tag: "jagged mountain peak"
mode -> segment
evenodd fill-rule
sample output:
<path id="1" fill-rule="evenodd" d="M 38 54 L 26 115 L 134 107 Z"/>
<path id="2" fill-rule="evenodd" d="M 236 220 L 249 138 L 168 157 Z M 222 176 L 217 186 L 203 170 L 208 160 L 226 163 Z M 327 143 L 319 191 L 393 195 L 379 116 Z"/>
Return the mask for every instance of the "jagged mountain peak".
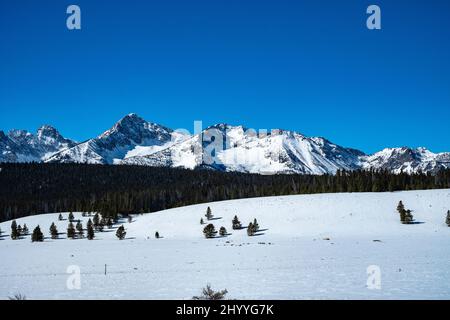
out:
<path id="1" fill-rule="evenodd" d="M 450 168 L 450 153 L 434 153 L 424 147 L 412 148 L 407 147 L 387 148 L 371 155 L 355 149 L 342 147 L 323 137 L 308 137 L 297 131 L 281 129 L 265 130 L 252 130 L 241 125 L 234 125 L 227 123 L 218 123 L 208 127 L 197 135 L 181 134 L 159 124 L 148 122 L 135 113 L 130 113 L 119 120 L 108 130 L 97 137 L 78 144 L 71 140 L 63 138 L 55 128 L 49 125 L 41 126 L 35 135 L 25 130 L 12 130 L 7 134 L 0 130 L 0 161 L 16 162 L 31 161 L 62 162 L 81 162 L 107 164 L 134 164 L 154 166 L 184 167 L 193 169 L 198 167 L 219 170 L 269 174 L 284 173 L 299 173 L 318 174 L 333 173 L 340 169 L 350 170 L 359 169 L 385 169 L 394 172 L 434 172 L 442 168 Z M 214 151 L 217 162 L 212 164 L 206 161 L 201 149 L 210 148 L 210 143 L 222 142 L 204 134 L 211 129 L 218 129 L 223 140 L 223 147 Z"/>

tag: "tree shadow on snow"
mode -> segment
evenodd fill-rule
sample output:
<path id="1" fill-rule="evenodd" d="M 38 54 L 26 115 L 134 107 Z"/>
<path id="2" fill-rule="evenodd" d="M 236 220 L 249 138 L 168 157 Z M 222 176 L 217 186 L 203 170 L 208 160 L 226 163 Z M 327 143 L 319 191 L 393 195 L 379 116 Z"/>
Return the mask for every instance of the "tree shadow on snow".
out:
<path id="1" fill-rule="evenodd" d="M 222 217 L 214 217 L 212 218 L 211 218 L 207 221 L 211 221 L 218 220 L 222 219 Z"/>

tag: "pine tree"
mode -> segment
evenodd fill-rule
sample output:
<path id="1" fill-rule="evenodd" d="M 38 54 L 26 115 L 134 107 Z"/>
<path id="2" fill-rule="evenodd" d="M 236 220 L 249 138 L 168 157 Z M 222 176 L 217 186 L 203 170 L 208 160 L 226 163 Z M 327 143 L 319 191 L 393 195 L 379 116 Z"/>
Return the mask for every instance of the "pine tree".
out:
<path id="1" fill-rule="evenodd" d="M 58 237 L 58 231 L 56 226 L 53 222 L 50 227 L 50 232 L 52 240 L 53 239 L 57 239 Z"/>
<path id="2" fill-rule="evenodd" d="M 120 239 L 118 240 L 123 240 L 125 238 L 126 234 L 124 226 L 123 225 L 119 227 L 116 232 L 116 236 Z"/>
<path id="3" fill-rule="evenodd" d="M 449 228 L 450 226 L 450 210 L 447 211 L 446 223 L 448 226 Z"/>
<path id="4" fill-rule="evenodd" d="M 238 230 L 242 228 L 242 225 L 237 216 L 238 215 L 235 215 L 232 221 L 232 226 L 233 230 Z"/>
<path id="5" fill-rule="evenodd" d="M 17 231 L 19 238 L 22 234 L 23 236 L 23 231 L 21 226 L 20 223 L 17 227 Z"/>
<path id="6" fill-rule="evenodd" d="M 93 224 L 94 228 L 97 228 L 100 222 L 100 217 L 98 213 L 95 213 L 94 217 L 93 218 Z"/>
<path id="7" fill-rule="evenodd" d="M 87 236 L 88 240 L 93 240 L 95 236 L 94 229 L 92 225 L 92 221 L 89 219 L 87 226 Z M 91 222 L 90 224 L 88 223 Z"/>
<path id="8" fill-rule="evenodd" d="M 40 229 L 39 225 L 33 230 L 32 237 L 32 242 L 43 242 L 44 238 L 43 234 Z"/>
<path id="9" fill-rule="evenodd" d="M 211 220 L 213 216 L 212 213 L 210 206 L 209 208 L 208 206 L 205 216 L 207 219 L 207 220 Z"/>
<path id="10" fill-rule="evenodd" d="M 110 230 L 113 226 L 113 221 L 111 217 L 109 217 L 107 221 L 107 226 Z"/>
<path id="11" fill-rule="evenodd" d="M 89 217 L 87 224 L 87 228 L 92 227 L 93 227 L 93 224 L 91 219 Z"/>
<path id="12" fill-rule="evenodd" d="M 74 226 L 72 222 L 70 222 L 67 229 L 67 236 L 68 238 L 73 239 L 75 238 L 75 232 L 76 234 Z"/>
<path id="13" fill-rule="evenodd" d="M 216 233 L 215 228 L 213 224 L 209 224 L 203 229 L 203 233 L 206 239 L 207 238 L 212 238 L 214 237 Z"/>
<path id="14" fill-rule="evenodd" d="M 220 237 L 221 236 L 223 237 L 227 235 L 227 231 L 226 228 L 222 226 L 219 230 Z"/>
<path id="15" fill-rule="evenodd" d="M 247 228 L 247 232 L 248 236 L 253 236 L 255 234 L 255 230 L 252 222 L 250 222 Z"/>
<path id="16" fill-rule="evenodd" d="M 253 224 L 254 232 L 255 234 L 258 230 L 259 232 L 259 225 L 256 218 L 255 218 Z"/>
<path id="17" fill-rule="evenodd" d="M 29 230 L 26 224 L 25 223 L 22 229 L 22 233 L 25 235 L 27 235 L 29 232 Z"/>
<path id="18" fill-rule="evenodd" d="M 132 216 L 130 215 L 128 215 L 128 223 L 132 223 Z"/>
<path id="19" fill-rule="evenodd" d="M 17 224 L 15 220 L 13 220 L 11 224 L 11 238 L 12 240 L 16 240 L 20 237 L 20 233 L 19 235 L 17 228 Z"/>
<path id="20" fill-rule="evenodd" d="M 61 213 L 60 212 L 58 219 L 60 221 L 64 220 L 63 219 L 63 217 Z"/>
<path id="21" fill-rule="evenodd" d="M 203 225 L 204 223 L 204 221 L 202 217 L 200 220 L 200 224 Z"/>
<path id="22" fill-rule="evenodd" d="M 70 222 L 73 222 L 74 220 L 74 216 L 72 212 L 70 212 L 68 218 Z"/>
<path id="23" fill-rule="evenodd" d="M 158 239 L 160 238 L 159 232 L 157 230 L 155 233 L 155 238 Z"/>
<path id="24" fill-rule="evenodd" d="M 399 201 L 397 208 L 397 210 L 400 214 L 401 213 L 405 210 L 405 208 L 403 204 L 402 201 Z"/>
<path id="25" fill-rule="evenodd" d="M 402 223 L 406 224 L 410 224 L 414 221 L 413 216 L 411 213 L 411 210 L 406 210 L 403 218 Z"/>
<path id="26" fill-rule="evenodd" d="M 83 227 L 81 222 L 79 222 L 76 224 L 76 228 L 78 235 L 79 238 L 83 238 L 84 234 Z"/>

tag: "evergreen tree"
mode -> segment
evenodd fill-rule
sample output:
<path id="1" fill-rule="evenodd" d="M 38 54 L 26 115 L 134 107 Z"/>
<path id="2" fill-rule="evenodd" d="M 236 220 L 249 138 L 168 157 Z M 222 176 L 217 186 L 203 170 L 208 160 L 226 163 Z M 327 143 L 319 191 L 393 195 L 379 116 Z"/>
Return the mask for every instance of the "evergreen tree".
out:
<path id="1" fill-rule="evenodd" d="M 63 220 L 63 217 L 61 213 L 60 213 L 58 218 L 60 222 L 61 221 Z"/>
<path id="2" fill-rule="evenodd" d="M 12 240 L 16 240 L 20 237 L 20 233 L 19 235 L 17 228 L 17 224 L 15 220 L 13 220 L 11 224 L 11 238 Z"/>
<path id="3" fill-rule="evenodd" d="M 222 226 L 219 230 L 220 237 L 221 236 L 223 237 L 227 235 L 227 231 L 226 228 Z"/>
<path id="4" fill-rule="evenodd" d="M 69 222 L 69 224 L 67 230 L 67 237 L 71 239 L 74 239 L 75 237 L 76 232 L 74 226 L 72 222 Z"/>
<path id="5" fill-rule="evenodd" d="M 57 239 L 58 237 L 58 231 L 56 226 L 53 222 L 50 227 L 50 232 L 52 240 L 53 239 Z"/>
<path id="6" fill-rule="evenodd" d="M 70 212 L 68 218 L 70 222 L 73 222 L 74 220 L 74 216 L 72 212 Z"/>
<path id="7" fill-rule="evenodd" d="M 25 223 L 22 229 L 22 233 L 25 235 L 27 235 L 29 232 L 29 230 L 26 224 Z"/>
<path id="8" fill-rule="evenodd" d="M 235 215 L 232 221 L 232 227 L 234 230 L 238 230 L 242 228 L 242 225 L 237 216 L 238 215 Z"/>
<path id="9" fill-rule="evenodd" d="M 204 221 L 202 217 L 200 220 L 200 224 L 203 225 L 204 223 Z"/>
<path id="10" fill-rule="evenodd" d="M 402 223 L 406 224 L 410 224 L 414 221 L 413 216 L 411 213 L 411 210 L 406 210 L 403 218 Z"/>
<path id="11" fill-rule="evenodd" d="M 215 228 L 213 224 L 209 224 L 203 229 L 203 233 L 206 239 L 207 238 L 212 238 L 214 237 L 216 233 Z"/>
<path id="12" fill-rule="evenodd" d="M 44 238 L 43 234 L 40 229 L 39 225 L 33 230 L 32 237 L 32 242 L 43 242 L 44 240 Z"/>
<path id="13" fill-rule="evenodd" d="M 447 211 L 446 223 L 450 228 L 450 210 Z"/>
<path id="14" fill-rule="evenodd" d="M 107 221 L 107 226 L 110 230 L 113 226 L 113 221 L 111 217 L 109 217 Z"/>
<path id="15" fill-rule="evenodd" d="M 83 211 L 82 213 L 82 217 L 87 217 L 87 213 Z"/>
<path id="16" fill-rule="evenodd" d="M 400 213 L 402 213 L 405 209 L 404 205 L 401 200 L 400 202 L 399 200 L 399 203 L 397 207 L 397 211 Z"/>
<path id="17" fill-rule="evenodd" d="M 93 222 L 94 228 L 97 228 L 100 223 L 100 217 L 98 213 L 95 213 L 94 217 L 93 218 Z"/>
<path id="18" fill-rule="evenodd" d="M 155 238 L 158 239 L 160 238 L 159 232 L 157 230 L 155 233 Z"/>
<path id="19" fill-rule="evenodd" d="M 213 216 L 212 213 L 210 206 L 209 208 L 208 206 L 205 216 L 207 219 L 207 220 L 211 220 Z"/>
<path id="20" fill-rule="evenodd" d="M 83 227 L 81 222 L 77 222 L 76 227 L 76 228 L 78 235 L 79 238 L 83 238 L 84 234 Z"/>
<path id="21" fill-rule="evenodd" d="M 250 222 L 247 228 L 247 232 L 248 236 L 253 236 L 255 234 L 255 230 L 252 222 Z"/>
<path id="22" fill-rule="evenodd" d="M 132 223 L 132 216 L 130 215 L 128 215 L 128 223 Z"/>
<path id="23" fill-rule="evenodd" d="M 89 218 L 88 222 L 87 223 L 87 228 L 92 227 L 93 227 L 93 224 L 91 219 Z"/>
<path id="24" fill-rule="evenodd" d="M 90 225 L 88 221 L 87 228 L 87 236 L 88 240 L 93 240 L 95 236 L 94 229 L 92 225 L 92 223 L 90 219 L 88 220 L 91 222 Z"/>
<path id="25" fill-rule="evenodd" d="M 17 227 L 17 231 L 19 238 L 22 234 L 23 236 L 23 231 L 21 226 L 20 223 Z"/>
<path id="26" fill-rule="evenodd" d="M 258 230 L 259 232 L 259 225 L 256 218 L 255 218 L 253 224 L 254 232 L 255 234 Z"/>
<path id="27" fill-rule="evenodd" d="M 125 238 L 126 234 L 124 226 L 123 225 L 119 227 L 116 232 L 116 236 L 120 239 L 118 240 L 123 240 Z"/>

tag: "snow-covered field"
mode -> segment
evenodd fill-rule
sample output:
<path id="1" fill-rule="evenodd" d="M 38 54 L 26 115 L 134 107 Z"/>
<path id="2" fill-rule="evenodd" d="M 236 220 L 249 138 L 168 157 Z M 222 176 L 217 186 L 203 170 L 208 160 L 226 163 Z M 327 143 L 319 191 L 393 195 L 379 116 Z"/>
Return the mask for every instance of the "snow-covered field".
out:
<path id="1" fill-rule="evenodd" d="M 9 236 L 11 222 L 0 223 L 3 235 L 0 239 L 0 299 L 19 293 L 30 299 L 189 299 L 198 293 L 209 282 L 214 289 L 229 289 L 228 298 L 239 299 L 450 299 L 450 228 L 445 225 L 445 216 L 450 207 L 450 190 L 434 190 L 388 193 L 362 193 L 306 195 L 235 200 L 177 208 L 156 213 L 134 216 L 133 223 L 123 222 L 128 236 L 122 242 L 115 237 L 115 229 L 96 234 L 96 239 L 92 241 L 86 239 L 68 240 L 64 233 L 59 240 L 46 239 L 43 243 L 32 243 L 29 235 L 24 239 L 13 241 Z M 217 227 L 225 226 L 231 235 L 222 238 L 204 239 L 199 221 L 209 204 L 217 220 L 210 221 Z M 57 221 L 57 213 L 17 219 L 18 225 L 26 223 L 30 231 L 39 223 L 47 238 L 50 224 L 55 222 L 60 232 L 64 232 L 69 221 Z M 245 230 L 231 230 L 231 220 L 236 213 L 245 226 L 256 217 L 263 231 L 258 236 L 248 237 Z M 396 208 L 399 199 L 412 211 L 418 224 L 401 225 Z M 69 290 L 66 283 L 69 277 L 67 267 L 77 265 L 81 272 L 81 289 Z M 381 273 L 381 289 L 369 289 L 367 268 L 372 265 L 378 266 Z M 153 237 L 156 230 L 164 237 L 158 240 Z M 81 213 L 75 213 L 75 218 L 81 218 Z M 103 273 L 107 264 L 107 275 Z"/>

